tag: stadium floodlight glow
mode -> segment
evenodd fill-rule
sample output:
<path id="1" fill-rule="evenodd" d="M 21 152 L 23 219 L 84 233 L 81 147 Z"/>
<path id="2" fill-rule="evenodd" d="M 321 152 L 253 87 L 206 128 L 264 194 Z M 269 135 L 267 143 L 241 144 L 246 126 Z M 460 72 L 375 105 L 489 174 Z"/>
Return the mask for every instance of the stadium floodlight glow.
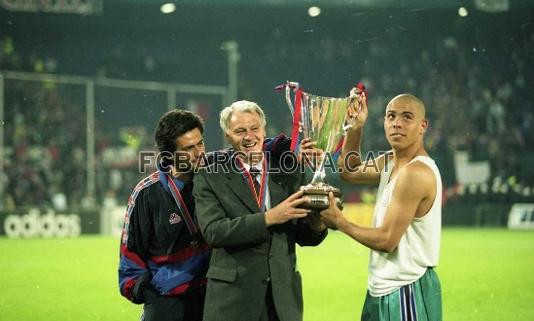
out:
<path id="1" fill-rule="evenodd" d="M 468 12 L 466 8 L 464 7 L 460 7 L 458 10 L 458 15 L 461 17 L 466 17 L 468 14 Z"/>
<path id="2" fill-rule="evenodd" d="M 176 8 L 176 7 L 174 3 L 164 3 L 160 8 L 161 12 L 164 14 L 169 14 L 175 12 Z"/>
<path id="3" fill-rule="evenodd" d="M 309 8 L 308 11 L 309 16 L 314 17 L 316 17 L 320 15 L 321 14 L 321 10 L 320 8 L 316 6 L 313 6 Z"/>

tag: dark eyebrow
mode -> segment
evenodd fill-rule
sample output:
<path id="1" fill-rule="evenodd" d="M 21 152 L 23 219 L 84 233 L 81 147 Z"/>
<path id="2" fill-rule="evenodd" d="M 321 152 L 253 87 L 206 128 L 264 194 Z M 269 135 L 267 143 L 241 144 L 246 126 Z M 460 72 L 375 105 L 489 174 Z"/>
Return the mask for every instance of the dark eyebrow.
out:
<path id="1" fill-rule="evenodd" d="M 387 113 L 391 113 L 398 114 L 396 113 L 407 114 L 413 114 L 413 112 L 409 111 L 403 111 L 401 112 L 393 110 L 389 110 L 385 112 Z"/>
<path id="2" fill-rule="evenodd" d="M 188 145 L 184 147 L 183 146 L 183 150 L 191 149 L 192 148 L 199 144 L 204 142 L 204 139 L 201 139 L 200 141 L 195 144 Z"/>

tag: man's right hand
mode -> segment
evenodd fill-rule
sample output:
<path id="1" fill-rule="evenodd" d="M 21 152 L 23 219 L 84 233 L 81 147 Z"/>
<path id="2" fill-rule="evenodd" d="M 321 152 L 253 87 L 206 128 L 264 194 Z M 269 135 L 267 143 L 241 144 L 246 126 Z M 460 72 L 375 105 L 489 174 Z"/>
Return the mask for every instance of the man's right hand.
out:
<path id="1" fill-rule="evenodd" d="M 333 229 L 338 229 L 341 224 L 346 220 L 344 217 L 342 212 L 337 206 L 336 199 L 331 191 L 329 194 L 329 208 L 326 209 L 320 212 L 321 220 L 328 228 Z"/>
<path id="2" fill-rule="evenodd" d="M 307 200 L 307 199 L 303 197 L 303 191 L 298 191 L 290 196 L 282 202 L 269 210 L 265 212 L 265 221 L 267 226 L 286 223 L 288 221 L 292 219 L 296 219 L 304 217 L 312 211 L 308 209 L 296 208 Z"/>
<path id="3" fill-rule="evenodd" d="M 309 138 L 304 138 L 300 143 L 299 151 L 298 156 L 298 161 L 303 164 L 308 165 L 314 170 L 318 167 L 324 156 L 324 151 L 316 147 L 318 143 Z"/>

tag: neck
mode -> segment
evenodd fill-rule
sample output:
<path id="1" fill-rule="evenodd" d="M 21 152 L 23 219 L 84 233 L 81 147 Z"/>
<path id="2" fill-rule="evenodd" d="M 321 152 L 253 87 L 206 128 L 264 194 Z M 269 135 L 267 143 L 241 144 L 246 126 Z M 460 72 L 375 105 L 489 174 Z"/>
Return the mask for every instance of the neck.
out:
<path id="1" fill-rule="evenodd" d="M 393 158 L 395 166 L 399 168 L 409 162 L 413 159 L 418 156 L 428 156 L 428 155 L 422 143 L 420 144 L 414 145 L 402 150 L 393 149 Z"/>
<path id="2" fill-rule="evenodd" d="M 241 160 L 245 163 L 251 166 L 254 166 L 261 162 L 263 159 L 263 153 L 254 153 L 252 154 L 246 155 L 245 157 L 241 157 Z"/>
<path id="3" fill-rule="evenodd" d="M 172 177 L 176 178 L 184 182 L 189 182 L 193 179 L 192 178 L 191 172 L 179 172 L 173 167 L 171 171 L 171 173 Z"/>

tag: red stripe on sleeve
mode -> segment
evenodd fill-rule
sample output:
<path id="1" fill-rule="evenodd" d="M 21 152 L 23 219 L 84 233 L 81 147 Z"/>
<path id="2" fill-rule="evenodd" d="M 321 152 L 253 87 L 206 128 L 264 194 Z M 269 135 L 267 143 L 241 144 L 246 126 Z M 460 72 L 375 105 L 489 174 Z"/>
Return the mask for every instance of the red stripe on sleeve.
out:
<path id="1" fill-rule="evenodd" d="M 125 245 L 121 245 L 121 249 L 120 250 L 121 254 L 125 256 L 127 258 L 132 261 L 140 267 L 146 269 L 146 263 L 135 253 L 128 250 L 128 249 Z"/>
<path id="2" fill-rule="evenodd" d="M 125 283 L 122 290 L 122 294 L 126 297 L 130 299 L 132 298 L 132 293 L 134 285 L 135 287 L 136 279 L 134 278 L 129 278 Z"/>
<path id="3" fill-rule="evenodd" d="M 189 246 L 179 251 L 169 255 L 159 256 L 154 256 L 150 259 L 156 264 L 161 265 L 165 264 L 170 263 L 182 262 L 196 255 L 206 251 L 210 250 L 209 246 L 205 242 L 197 247 Z"/>
<path id="4" fill-rule="evenodd" d="M 181 294 L 185 292 L 190 288 L 206 285 L 207 283 L 207 279 L 203 278 L 199 278 L 201 279 L 196 279 L 189 282 L 181 285 L 168 292 L 167 295 L 171 296 Z"/>

